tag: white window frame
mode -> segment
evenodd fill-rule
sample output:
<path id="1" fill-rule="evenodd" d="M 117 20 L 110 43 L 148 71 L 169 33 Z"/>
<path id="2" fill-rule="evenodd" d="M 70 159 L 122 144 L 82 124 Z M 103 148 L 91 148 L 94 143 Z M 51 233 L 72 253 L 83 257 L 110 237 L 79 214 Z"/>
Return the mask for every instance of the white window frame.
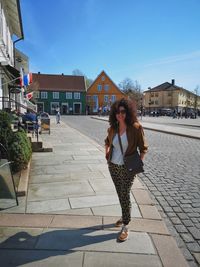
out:
<path id="1" fill-rule="evenodd" d="M 53 99 L 59 99 L 59 92 L 53 92 Z"/>
<path id="2" fill-rule="evenodd" d="M 74 99 L 79 100 L 81 98 L 80 93 L 81 92 L 74 92 Z"/>
<path id="3" fill-rule="evenodd" d="M 80 102 L 73 102 L 73 114 L 81 114 L 82 112 L 82 103 Z M 80 113 L 75 113 L 75 104 L 80 104 Z"/>
<path id="4" fill-rule="evenodd" d="M 105 76 L 103 75 L 101 79 L 103 81 L 105 81 Z"/>
<path id="5" fill-rule="evenodd" d="M 102 85 L 100 84 L 97 85 L 97 90 L 100 91 L 102 90 Z"/>
<path id="6" fill-rule="evenodd" d="M 48 99 L 48 92 L 46 91 L 41 91 L 41 99 Z"/>
<path id="7" fill-rule="evenodd" d="M 40 98 L 40 91 L 36 91 L 35 90 L 34 95 L 36 99 Z"/>
<path id="8" fill-rule="evenodd" d="M 116 100 L 116 95 L 111 95 L 111 102 L 115 102 Z"/>
<path id="9" fill-rule="evenodd" d="M 72 99 L 72 92 L 66 92 L 66 99 Z"/>

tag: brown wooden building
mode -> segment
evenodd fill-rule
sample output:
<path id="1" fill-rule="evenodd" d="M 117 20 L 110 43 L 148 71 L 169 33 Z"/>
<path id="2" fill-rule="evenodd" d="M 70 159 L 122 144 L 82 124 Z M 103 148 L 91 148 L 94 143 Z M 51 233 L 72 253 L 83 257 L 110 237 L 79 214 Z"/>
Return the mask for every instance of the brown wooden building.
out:
<path id="1" fill-rule="evenodd" d="M 106 71 L 102 71 L 90 86 L 87 90 L 86 97 L 87 113 L 92 114 L 98 113 L 99 109 L 101 109 L 105 113 L 109 111 L 111 105 L 114 101 L 122 98 L 126 98 L 126 96 L 110 78 L 105 72 Z"/>

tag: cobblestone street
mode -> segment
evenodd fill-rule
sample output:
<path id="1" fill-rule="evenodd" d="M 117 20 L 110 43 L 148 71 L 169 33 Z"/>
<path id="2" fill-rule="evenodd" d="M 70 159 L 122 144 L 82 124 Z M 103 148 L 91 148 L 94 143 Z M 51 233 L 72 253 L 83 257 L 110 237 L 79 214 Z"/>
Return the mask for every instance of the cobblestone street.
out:
<path id="1" fill-rule="evenodd" d="M 145 174 L 140 175 L 141 180 L 145 183 L 158 205 L 160 210 L 164 217 L 170 230 L 175 237 L 186 258 L 189 262 L 190 266 L 197 266 L 194 262 L 193 254 L 196 258 L 200 257 L 200 177 L 199 158 L 200 144 L 199 140 L 162 133 L 146 130 L 145 132 L 149 146 L 149 152 L 145 159 Z M 106 134 L 106 130 L 108 126 L 108 122 L 95 120 L 85 116 L 79 117 L 73 116 L 61 117 L 64 122 L 75 128 L 84 134 L 90 137 L 103 146 Z"/>

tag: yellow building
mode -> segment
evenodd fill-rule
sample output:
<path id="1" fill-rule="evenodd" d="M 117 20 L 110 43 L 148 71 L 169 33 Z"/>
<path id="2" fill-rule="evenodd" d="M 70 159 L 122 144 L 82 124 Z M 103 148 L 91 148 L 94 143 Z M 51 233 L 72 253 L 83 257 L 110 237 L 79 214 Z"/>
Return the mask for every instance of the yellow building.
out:
<path id="1" fill-rule="evenodd" d="M 127 98 L 127 97 L 117 86 L 104 71 L 102 71 L 90 86 L 87 90 L 86 97 L 87 108 L 87 112 L 91 114 L 94 113 L 98 113 L 98 112 L 100 108 L 103 113 L 103 111 L 105 112 L 109 111 L 111 104 L 116 100 L 123 98 Z"/>
<path id="2" fill-rule="evenodd" d="M 176 85 L 175 86 L 175 81 L 173 78 L 171 83 L 167 82 L 164 83 L 153 88 L 150 88 L 146 91 L 144 91 L 143 96 L 144 101 L 143 103 L 146 113 L 155 112 L 153 111 L 158 112 L 161 114 L 169 114 L 175 112 L 179 112 L 183 114 L 187 113 L 188 115 L 192 112 L 196 112 L 200 111 L 200 96 L 199 96 L 194 93 Z"/>

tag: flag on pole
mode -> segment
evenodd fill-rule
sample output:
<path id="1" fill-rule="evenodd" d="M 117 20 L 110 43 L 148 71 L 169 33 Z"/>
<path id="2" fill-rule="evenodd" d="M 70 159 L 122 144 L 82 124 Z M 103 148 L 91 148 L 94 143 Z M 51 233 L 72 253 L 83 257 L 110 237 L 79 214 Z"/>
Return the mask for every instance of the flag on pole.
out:
<path id="1" fill-rule="evenodd" d="M 24 75 L 22 74 L 20 78 L 20 83 L 21 87 L 26 86 L 27 86 L 32 83 L 32 73 L 29 73 Z"/>

